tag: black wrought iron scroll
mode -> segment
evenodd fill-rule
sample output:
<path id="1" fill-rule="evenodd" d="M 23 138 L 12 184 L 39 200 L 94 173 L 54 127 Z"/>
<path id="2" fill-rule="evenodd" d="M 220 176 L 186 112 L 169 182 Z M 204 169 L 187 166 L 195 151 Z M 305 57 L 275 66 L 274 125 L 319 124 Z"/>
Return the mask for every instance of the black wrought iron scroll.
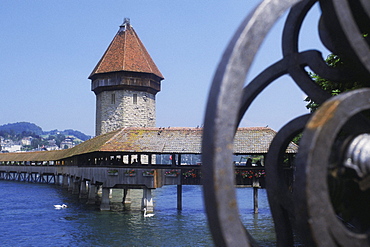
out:
<path id="1" fill-rule="evenodd" d="M 313 81 L 306 71 L 306 67 L 327 80 L 340 82 L 361 81 L 365 86 L 370 84 L 370 58 L 369 39 L 363 34 L 368 32 L 370 21 L 370 0 L 265 0 L 244 20 L 228 46 L 216 71 L 209 95 L 205 118 L 203 142 L 203 168 L 205 203 L 210 227 L 216 246 L 254 246 L 258 245 L 242 224 L 239 218 L 234 186 L 234 172 L 232 164 L 232 147 L 234 135 L 240 121 L 256 97 L 271 83 L 282 75 L 289 74 L 296 83 L 312 100 L 323 105 L 312 115 L 300 116 L 286 124 L 277 134 L 271 145 L 266 158 L 266 184 L 270 206 L 274 220 L 278 246 L 293 246 L 295 233 L 299 233 L 306 246 L 369 246 L 370 214 L 368 208 L 370 204 L 370 137 L 364 133 L 370 132 L 370 124 L 363 112 L 370 109 L 370 92 L 367 88 L 345 93 L 333 98 Z M 329 50 L 350 62 L 351 66 L 345 70 L 328 66 L 318 50 L 298 52 L 298 38 L 302 23 L 308 12 L 316 2 L 320 3 L 322 11 L 319 28 L 321 41 Z M 266 69 L 243 88 L 247 73 L 258 49 L 265 36 L 278 17 L 290 8 L 283 32 L 282 59 Z M 293 137 L 303 131 L 303 135 L 296 160 L 295 180 L 289 187 L 283 177 L 282 159 L 287 146 Z M 345 197 L 349 195 L 356 201 L 352 202 Z"/>

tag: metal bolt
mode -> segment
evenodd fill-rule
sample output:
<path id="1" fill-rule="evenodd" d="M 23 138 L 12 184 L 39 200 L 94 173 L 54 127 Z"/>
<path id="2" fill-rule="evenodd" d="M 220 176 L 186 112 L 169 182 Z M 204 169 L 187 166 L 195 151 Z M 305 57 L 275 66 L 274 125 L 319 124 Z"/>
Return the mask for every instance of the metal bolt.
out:
<path id="1" fill-rule="evenodd" d="M 354 138 L 349 145 L 346 152 L 344 160 L 344 166 L 351 169 L 355 171 L 357 175 L 360 179 L 358 182 L 361 190 L 367 190 L 370 186 L 370 134 L 361 134 Z"/>

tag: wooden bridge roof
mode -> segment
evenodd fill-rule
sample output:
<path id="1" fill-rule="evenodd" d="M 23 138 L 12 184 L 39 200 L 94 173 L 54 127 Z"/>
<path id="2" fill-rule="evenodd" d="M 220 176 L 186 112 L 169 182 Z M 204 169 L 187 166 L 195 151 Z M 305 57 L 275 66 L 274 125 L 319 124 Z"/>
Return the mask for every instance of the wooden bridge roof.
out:
<path id="1" fill-rule="evenodd" d="M 84 142 L 70 149 L 52 151 L 30 152 L 8 153 L 0 154 L 0 161 L 37 161 L 60 160 L 71 157 L 96 152 L 105 152 L 114 153 L 118 152 L 129 153 L 174 153 L 201 154 L 201 148 L 202 136 L 203 128 L 181 128 L 177 127 L 165 128 L 138 128 L 132 127 L 130 128 L 124 128 L 101 135 Z M 234 154 L 266 154 L 270 144 L 276 132 L 270 128 L 254 127 L 252 128 L 239 128 L 234 139 Z M 297 153 L 298 146 L 291 142 L 286 153 Z"/>

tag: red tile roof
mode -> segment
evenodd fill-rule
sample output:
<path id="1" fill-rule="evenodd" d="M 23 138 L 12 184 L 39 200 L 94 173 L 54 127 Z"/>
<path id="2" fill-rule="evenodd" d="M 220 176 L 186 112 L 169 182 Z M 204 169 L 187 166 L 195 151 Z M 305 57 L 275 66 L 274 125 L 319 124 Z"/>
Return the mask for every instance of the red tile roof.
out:
<path id="1" fill-rule="evenodd" d="M 96 66 L 92 72 L 89 77 L 91 79 L 94 74 L 123 71 L 136 72 L 151 73 L 163 79 L 164 78 L 152 59 L 146 49 L 128 20 L 124 20 L 126 21 L 121 25 L 119 30 L 111 43 L 101 59 Z"/>

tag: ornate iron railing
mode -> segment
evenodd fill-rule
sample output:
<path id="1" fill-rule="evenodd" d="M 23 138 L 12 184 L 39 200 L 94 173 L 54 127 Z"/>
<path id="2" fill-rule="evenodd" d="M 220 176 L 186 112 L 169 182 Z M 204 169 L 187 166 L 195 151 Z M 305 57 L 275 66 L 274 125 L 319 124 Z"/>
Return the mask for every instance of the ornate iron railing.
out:
<path id="1" fill-rule="evenodd" d="M 370 139 L 367 134 L 370 130 L 370 125 L 365 111 L 370 109 L 370 90 L 365 88 L 341 94 L 334 97 L 317 85 L 306 71 L 306 67 L 324 79 L 341 82 L 359 81 L 364 85 L 370 85 L 370 69 L 369 38 L 363 35 L 370 29 L 370 0 L 265 0 L 243 21 L 224 53 L 215 74 L 209 95 L 205 118 L 203 144 L 203 175 L 205 200 L 210 229 L 216 246 L 254 246 L 258 245 L 242 224 L 239 215 L 234 186 L 234 168 L 232 164 L 232 145 L 235 132 L 239 123 L 253 101 L 268 85 L 283 75 L 289 75 L 305 94 L 315 102 L 322 105 L 315 113 L 297 117 L 285 125 L 277 134 L 271 145 L 266 158 L 266 183 L 271 211 L 274 219 L 278 246 L 293 246 L 297 235 L 306 246 L 370 246 L 369 232 L 370 228 L 370 175 Z M 318 50 L 298 51 L 298 39 L 302 24 L 308 12 L 317 1 L 322 11 L 319 28 L 320 38 L 323 44 L 333 53 L 351 62 L 351 68 L 344 71 L 337 67 L 328 66 Z M 243 88 L 248 70 L 261 43 L 272 26 L 287 9 L 291 9 L 284 25 L 282 41 L 282 58 L 262 72 Z M 295 163 L 294 182 L 289 184 L 284 177 L 282 165 L 285 150 L 292 138 L 303 131 L 303 133 Z"/>

